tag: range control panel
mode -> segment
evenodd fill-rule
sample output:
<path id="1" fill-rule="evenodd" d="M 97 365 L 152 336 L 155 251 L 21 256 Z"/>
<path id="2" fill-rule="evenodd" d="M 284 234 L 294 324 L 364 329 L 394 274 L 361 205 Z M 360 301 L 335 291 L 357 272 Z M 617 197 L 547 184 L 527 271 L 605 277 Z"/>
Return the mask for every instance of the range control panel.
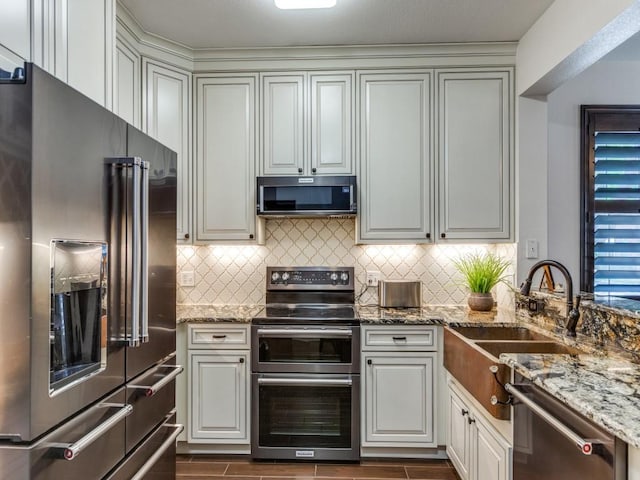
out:
<path id="1" fill-rule="evenodd" d="M 353 290 L 354 286 L 354 267 L 267 267 L 267 290 Z"/>

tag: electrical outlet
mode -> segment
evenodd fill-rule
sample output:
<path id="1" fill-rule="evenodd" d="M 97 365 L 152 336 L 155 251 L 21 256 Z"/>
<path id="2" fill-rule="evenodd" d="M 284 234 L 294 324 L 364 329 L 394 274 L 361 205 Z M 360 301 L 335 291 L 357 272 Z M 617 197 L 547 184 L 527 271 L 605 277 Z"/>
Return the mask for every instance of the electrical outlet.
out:
<path id="1" fill-rule="evenodd" d="M 538 257 L 538 243 L 536 239 L 530 239 L 526 240 L 526 258 L 533 259 L 539 258 Z"/>
<path id="2" fill-rule="evenodd" d="M 180 285 L 183 287 L 194 287 L 195 285 L 195 278 L 194 271 L 184 271 L 180 273 Z"/>
<path id="3" fill-rule="evenodd" d="M 366 283 L 368 287 L 377 287 L 380 279 L 381 279 L 381 273 L 378 271 L 367 271 L 366 274 Z"/>

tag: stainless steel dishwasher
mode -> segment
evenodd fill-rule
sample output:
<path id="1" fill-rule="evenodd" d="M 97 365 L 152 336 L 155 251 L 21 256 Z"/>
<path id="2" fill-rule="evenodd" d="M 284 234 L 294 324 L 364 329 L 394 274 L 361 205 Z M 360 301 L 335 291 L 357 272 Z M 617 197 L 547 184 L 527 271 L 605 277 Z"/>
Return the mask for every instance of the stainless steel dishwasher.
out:
<path id="1" fill-rule="evenodd" d="M 583 416 L 543 391 L 516 373 L 514 384 L 507 384 L 506 389 L 514 397 L 514 418 L 513 480 L 627 480 L 627 444 L 594 424 Z"/>

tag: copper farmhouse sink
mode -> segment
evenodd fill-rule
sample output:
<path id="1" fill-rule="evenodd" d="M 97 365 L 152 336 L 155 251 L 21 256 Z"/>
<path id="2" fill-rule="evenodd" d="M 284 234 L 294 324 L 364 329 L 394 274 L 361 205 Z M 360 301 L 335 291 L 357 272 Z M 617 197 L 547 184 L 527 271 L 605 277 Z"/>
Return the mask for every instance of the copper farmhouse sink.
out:
<path id="1" fill-rule="evenodd" d="M 576 349 L 557 342 L 551 338 L 520 326 L 511 327 L 444 327 L 444 366 L 481 404 L 495 418 L 506 420 L 510 419 L 510 406 L 502 404 L 508 400 L 509 395 L 501 386 L 510 381 L 511 368 L 499 362 L 499 356 L 503 353 L 577 354 L 581 353 Z"/>

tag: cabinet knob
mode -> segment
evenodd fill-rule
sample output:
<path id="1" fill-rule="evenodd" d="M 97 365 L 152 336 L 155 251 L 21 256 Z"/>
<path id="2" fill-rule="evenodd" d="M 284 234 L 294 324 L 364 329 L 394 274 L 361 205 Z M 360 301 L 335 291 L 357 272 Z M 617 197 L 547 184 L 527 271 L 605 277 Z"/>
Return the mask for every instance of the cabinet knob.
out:
<path id="1" fill-rule="evenodd" d="M 464 409 L 462 409 L 461 412 L 462 416 L 465 416 L 469 414 L 469 411 Z"/>
<path id="2" fill-rule="evenodd" d="M 446 234 L 445 233 L 441 233 L 440 237 L 442 238 L 446 238 Z"/>
<path id="3" fill-rule="evenodd" d="M 249 236 L 249 239 L 253 239 L 254 237 L 253 233 L 252 235 L 251 233 Z"/>
<path id="4" fill-rule="evenodd" d="M 312 169 L 312 173 L 314 173 L 314 175 L 317 171 L 317 170 L 314 166 Z"/>
<path id="5" fill-rule="evenodd" d="M 469 425 L 470 425 L 476 422 L 476 420 L 470 417 L 468 417 L 467 420 Z"/>
<path id="6" fill-rule="evenodd" d="M 371 359 L 367 359 L 367 363 L 368 365 L 372 365 L 372 361 Z"/>
<path id="7" fill-rule="evenodd" d="M 426 233 L 426 238 L 429 239 L 431 238 L 431 234 L 430 233 Z"/>
<path id="8" fill-rule="evenodd" d="M 184 239 L 189 239 L 190 237 L 189 233 L 185 233 L 184 235 Z"/>
<path id="9" fill-rule="evenodd" d="M 298 168 L 298 173 L 301 173 L 299 174 L 303 173 L 303 169 L 302 168 Z"/>
<path id="10" fill-rule="evenodd" d="M 241 364 L 245 362 L 245 359 L 244 358 L 240 358 L 239 360 L 239 364 L 240 362 Z"/>

